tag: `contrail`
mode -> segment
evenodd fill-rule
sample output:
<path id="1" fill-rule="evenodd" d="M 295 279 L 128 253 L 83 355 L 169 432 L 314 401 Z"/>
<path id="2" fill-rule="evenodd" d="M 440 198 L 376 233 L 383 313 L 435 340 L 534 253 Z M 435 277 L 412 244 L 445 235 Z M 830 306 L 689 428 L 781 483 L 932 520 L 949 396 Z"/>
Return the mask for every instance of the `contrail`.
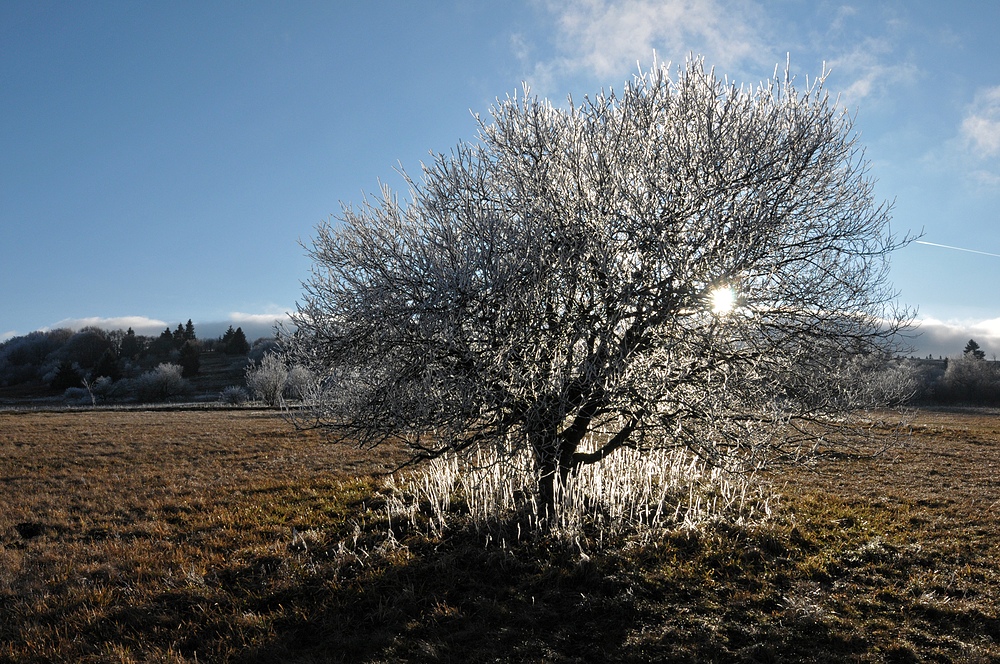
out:
<path id="1" fill-rule="evenodd" d="M 925 245 L 961 251 L 1000 258 L 1000 254 L 986 252 L 965 248 L 958 247 L 930 242 L 917 240 L 914 240 L 915 243 Z"/>

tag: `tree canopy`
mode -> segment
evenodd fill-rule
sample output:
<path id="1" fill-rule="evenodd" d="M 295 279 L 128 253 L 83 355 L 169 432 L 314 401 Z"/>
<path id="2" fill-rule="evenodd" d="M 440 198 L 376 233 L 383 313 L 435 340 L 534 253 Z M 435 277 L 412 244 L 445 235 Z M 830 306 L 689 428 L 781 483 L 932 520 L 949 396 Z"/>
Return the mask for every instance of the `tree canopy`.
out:
<path id="1" fill-rule="evenodd" d="M 620 94 L 608 91 L 561 109 L 527 91 L 498 102 L 479 124 L 479 139 L 437 156 L 410 185 L 404 200 L 384 186 L 379 197 L 344 209 L 340 220 L 319 226 L 310 252 L 314 267 L 293 320 L 298 331 L 282 339 L 289 363 L 303 364 L 322 379 L 311 400 L 312 417 L 335 433 L 370 445 L 401 438 L 421 457 L 488 444 L 510 451 L 529 449 L 538 470 L 540 495 L 550 501 L 555 480 L 622 447 L 687 446 L 713 461 L 761 459 L 765 451 L 808 431 L 796 422 L 816 421 L 874 403 L 859 376 L 865 367 L 891 353 L 909 314 L 896 308 L 888 274 L 890 253 L 907 241 L 891 233 L 889 204 L 874 201 L 872 180 L 848 113 L 833 106 L 820 78 L 798 90 L 787 73 L 753 88 L 729 83 L 693 59 L 675 71 L 659 64 L 626 84 Z"/>

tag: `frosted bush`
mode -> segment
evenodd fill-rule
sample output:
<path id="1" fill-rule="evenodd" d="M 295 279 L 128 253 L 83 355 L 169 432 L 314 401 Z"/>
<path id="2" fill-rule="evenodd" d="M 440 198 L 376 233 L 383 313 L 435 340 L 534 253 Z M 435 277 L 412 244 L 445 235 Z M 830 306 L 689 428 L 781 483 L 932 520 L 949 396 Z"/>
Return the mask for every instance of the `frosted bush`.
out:
<path id="1" fill-rule="evenodd" d="M 675 529 L 695 529 L 717 520 L 745 526 L 769 517 L 771 496 L 750 476 L 711 466 L 683 447 L 645 452 L 623 449 L 597 463 L 584 466 L 557 485 L 554 514 L 541 514 L 538 502 L 530 498 L 537 481 L 530 456 L 525 452 L 507 456 L 485 449 L 464 457 L 452 453 L 432 461 L 419 471 L 389 480 L 393 495 L 388 505 L 390 520 L 398 525 L 402 520 L 417 529 L 423 525 L 438 536 L 454 521 L 466 517 L 477 530 L 487 530 L 519 513 L 526 514 L 529 531 L 549 531 L 570 542 L 586 537 L 599 539 L 632 536 L 648 539 Z"/>
<path id="2" fill-rule="evenodd" d="M 247 392 L 243 387 L 237 386 L 227 386 L 222 392 L 219 399 L 221 403 L 233 405 L 243 405 L 249 400 L 249 396 Z"/>
<path id="3" fill-rule="evenodd" d="M 288 370 L 281 359 L 275 353 L 269 353 L 263 357 L 259 365 L 248 367 L 246 374 L 246 381 L 251 394 L 257 399 L 271 406 L 277 406 L 281 404 L 286 381 L 288 374 Z"/>
<path id="4" fill-rule="evenodd" d="M 79 405 L 83 405 L 91 403 L 91 398 L 87 390 L 81 387 L 72 387 L 66 389 L 63 394 L 63 398 L 68 404 Z"/>
<path id="5" fill-rule="evenodd" d="M 164 363 L 159 365 L 153 370 L 145 373 L 133 381 L 131 386 L 135 396 L 139 401 L 146 402 L 166 401 L 188 395 L 191 391 L 191 384 L 182 377 L 182 366 Z"/>
<path id="6" fill-rule="evenodd" d="M 301 365 L 293 365 L 288 371 L 284 391 L 284 395 L 288 398 L 299 400 L 304 399 L 310 392 L 313 381 L 313 374 Z"/>
<path id="7" fill-rule="evenodd" d="M 112 400 L 115 393 L 115 383 L 109 376 L 101 376 L 92 381 L 87 383 L 90 395 L 92 399 L 95 403 L 99 403 Z"/>
<path id="8" fill-rule="evenodd" d="M 247 385 L 254 397 L 270 406 L 281 406 L 286 399 L 302 400 L 309 392 L 313 382 L 312 373 L 300 365 L 287 366 L 279 355 L 272 353 L 265 355 L 258 365 L 249 367 L 246 372 Z"/>

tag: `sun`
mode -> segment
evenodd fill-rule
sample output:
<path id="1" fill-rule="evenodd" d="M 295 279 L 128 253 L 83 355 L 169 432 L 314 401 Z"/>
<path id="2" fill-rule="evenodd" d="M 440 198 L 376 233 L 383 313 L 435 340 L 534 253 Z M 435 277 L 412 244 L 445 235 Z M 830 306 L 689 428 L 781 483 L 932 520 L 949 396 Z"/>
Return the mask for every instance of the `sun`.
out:
<path id="1" fill-rule="evenodd" d="M 732 288 L 728 286 L 723 286 L 715 288 L 711 291 L 710 296 L 712 307 L 712 312 L 717 315 L 725 315 L 732 311 L 736 302 L 736 295 Z"/>

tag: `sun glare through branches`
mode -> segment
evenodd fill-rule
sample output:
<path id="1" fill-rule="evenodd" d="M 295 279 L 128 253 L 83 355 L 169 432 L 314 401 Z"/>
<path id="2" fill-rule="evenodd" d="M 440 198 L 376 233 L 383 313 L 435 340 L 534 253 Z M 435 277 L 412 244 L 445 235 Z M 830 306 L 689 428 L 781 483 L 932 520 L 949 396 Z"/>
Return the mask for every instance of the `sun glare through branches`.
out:
<path id="1" fill-rule="evenodd" d="M 722 286 L 714 289 L 710 294 L 710 299 L 712 307 L 712 312 L 717 315 L 725 315 L 731 312 L 735 306 L 736 300 L 736 296 L 734 290 L 728 286 Z"/>

